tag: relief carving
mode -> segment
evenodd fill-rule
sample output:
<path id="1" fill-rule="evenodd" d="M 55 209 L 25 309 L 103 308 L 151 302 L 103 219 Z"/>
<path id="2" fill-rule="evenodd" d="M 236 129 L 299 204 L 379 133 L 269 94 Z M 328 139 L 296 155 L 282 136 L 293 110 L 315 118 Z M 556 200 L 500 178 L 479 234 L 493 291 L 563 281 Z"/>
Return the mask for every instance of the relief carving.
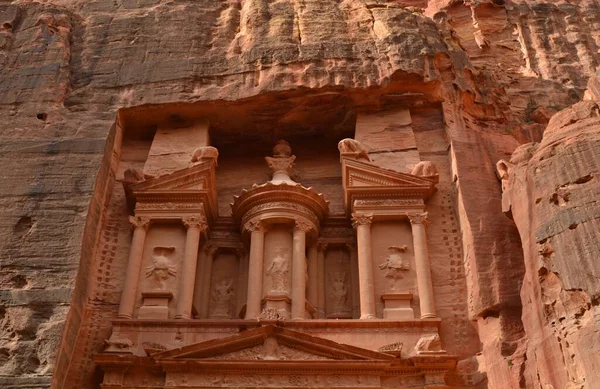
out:
<path id="1" fill-rule="evenodd" d="M 361 225 L 366 225 L 370 226 L 372 223 L 373 219 L 373 215 L 369 215 L 353 213 L 352 216 L 353 227 L 355 228 Z"/>
<path id="2" fill-rule="evenodd" d="M 440 176 L 439 175 L 436 166 L 430 161 L 421 161 L 416 165 L 412 168 L 411 173 L 413 175 L 420 176 L 425 178 L 434 179 Z"/>
<path id="3" fill-rule="evenodd" d="M 402 350 L 403 346 L 403 342 L 393 342 L 395 343 L 388 344 L 383 346 L 378 349 L 379 352 L 387 352 L 400 353 Z"/>
<path id="4" fill-rule="evenodd" d="M 347 315 L 351 312 L 348 307 L 348 289 L 346 283 L 346 272 L 330 272 L 328 274 L 331 281 L 330 297 L 333 311 L 329 316 L 343 316 Z"/>
<path id="5" fill-rule="evenodd" d="M 415 351 L 417 355 L 424 354 L 442 354 L 446 352 L 443 350 L 440 338 L 438 334 L 430 334 L 428 335 L 423 335 L 418 341 L 415 346 Z"/>
<path id="6" fill-rule="evenodd" d="M 346 138 L 341 140 L 338 144 L 338 149 L 341 155 L 352 155 L 356 159 L 361 159 L 365 160 L 369 163 L 371 161 L 369 157 L 366 149 L 364 145 L 358 141 L 354 139 L 350 138 Z"/>
<path id="7" fill-rule="evenodd" d="M 427 212 L 423 212 L 419 213 L 411 213 L 406 215 L 409 219 L 411 224 L 425 224 L 423 225 L 427 226 L 429 222 L 427 221 L 428 213 Z"/>
<path id="8" fill-rule="evenodd" d="M 230 310 L 231 304 L 231 300 L 233 296 L 233 279 L 229 278 L 229 279 L 219 281 L 216 285 L 211 298 L 213 302 L 212 306 L 214 307 L 211 314 L 211 318 L 231 318 Z"/>
<path id="9" fill-rule="evenodd" d="M 385 276 L 388 280 L 390 291 L 398 291 L 400 286 L 398 281 L 404 278 L 403 272 L 409 271 L 409 265 L 407 261 L 405 261 L 401 253 L 405 253 L 408 247 L 404 245 L 400 247 L 396 246 L 392 246 L 388 247 L 389 253 L 385 261 L 379 265 L 379 269 L 385 270 Z"/>
<path id="10" fill-rule="evenodd" d="M 194 152 L 191 159 L 191 162 L 198 163 L 207 161 L 214 160 L 216 165 L 216 163 L 219 155 L 218 151 L 215 147 L 211 146 L 206 146 L 196 149 Z"/>
<path id="11" fill-rule="evenodd" d="M 111 337 L 107 340 L 105 340 L 105 347 L 104 352 L 124 353 L 132 353 L 133 343 L 130 339 L 124 338 L 119 338 L 111 334 Z"/>
<path id="12" fill-rule="evenodd" d="M 200 216 L 191 216 L 183 217 L 182 220 L 183 223 L 186 228 L 195 228 L 199 229 L 203 231 L 207 229 L 208 227 L 208 223 L 207 225 L 206 218 L 202 215 L 198 215 Z"/>
<path id="13" fill-rule="evenodd" d="M 157 289 L 162 290 L 166 290 L 166 282 L 171 276 L 175 276 L 177 272 L 177 266 L 171 264 L 171 257 L 175 251 L 175 247 L 159 247 L 154 247 L 152 255 L 153 260 L 153 264 L 146 268 L 146 277 L 152 279 Z"/>
<path id="14" fill-rule="evenodd" d="M 150 222 L 150 218 L 148 217 L 135 216 L 131 216 L 129 217 L 129 221 L 134 227 L 135 228 L 140 228 L 147 229 L 149 226 Z"/>
<path id="15" fill-rule="evenodd" d="M 281 320 L 285 320 L 285 318 L 280 312 L 278 309 L 271 307 L 265 307 L 261 313 L 259 318 L 262 320 L 274 320 L 278 321 Z"/>
<path id="16" fill-rule="evenodd" d="M 284 293 L 288 290 L 287 286 L 288 282 L 289 264 L 290 263 L 288 250 L 284 248 L 279 248 L 276 252 L 276 254 L 266 272 L 267 275 L 271 277 L 271 291 L 277 293 Z"/>

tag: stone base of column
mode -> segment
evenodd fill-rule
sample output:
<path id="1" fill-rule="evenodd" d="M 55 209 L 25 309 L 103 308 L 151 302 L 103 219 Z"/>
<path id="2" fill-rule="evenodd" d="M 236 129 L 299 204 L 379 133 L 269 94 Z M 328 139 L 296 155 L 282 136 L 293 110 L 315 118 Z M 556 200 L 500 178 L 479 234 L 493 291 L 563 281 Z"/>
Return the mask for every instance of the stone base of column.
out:
<path id="1" fill-rule="evenodd" d="M 406 292 L 396 292 L 394 293 L 387 293 L 382 295 L 381 298 L 384 302 L 383 318 L 393 320 L 414 320 L 414 311 L 411 306 L 411 302 L 413 297 L 412 293 Z"/>
<path id="2" fill-rule="evenodd" d="M 138 319 L 169 319 L 169 309 L 168 305 L 170 300 L 173 298 L 173 294 L 169 291 L 148 291 L 146 292 L 142 292 L 142 305 L 138 311 Z"/>
<path id="3" fill-rule="evenodd" d="M 286 320 L 289 320 L 291 316 L 291 299 L 288 295 L 283 293 L 284 294 L 272 294 L 268 295 L 263 298 L 262 303 L 263 309 L 268 310 L 273 309 L 277 310 L 282 318 Z"/>

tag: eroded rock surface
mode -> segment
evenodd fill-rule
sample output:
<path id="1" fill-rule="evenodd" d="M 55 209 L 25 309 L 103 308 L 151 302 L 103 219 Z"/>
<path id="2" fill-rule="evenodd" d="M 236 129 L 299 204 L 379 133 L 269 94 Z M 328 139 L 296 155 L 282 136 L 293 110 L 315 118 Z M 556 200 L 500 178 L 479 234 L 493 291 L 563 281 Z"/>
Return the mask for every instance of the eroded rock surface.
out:
<path id="1" fill-rule="evenodd" d="M 528 380 L 539 379 L 540 384 L 552 387 L 593 387 L 600 379 L 597 359 L 593 355 L 600 345 L 600 318 L 598 308 L 600 265 L 597 260 L 600 255 L 600 248 L 597 243 L 600 217 L 597 196 L 600 191 L 600 184 L 597 179 L 600 172 L 600 109 L 595 101 L 583 101 L 561 111 L 552 117 L 541 142 L 523 145 L 516 149 L 509 162 L 499 162 L 500 171 L 505 172 L 504 211 L 511 215 L 519 229 L 525 255 L 526 273 L 521 293 L 523 302 L 523 322 L 528 336 L 527 359 L 538 361 L 527 365 L 526 374 Z"/>
<path id="2" fill-rule="evenodd" d="M 272 123 L 309 131 L 308 118 L 341 131 L 353 127 L 357 114 L 409 106 L 416 113 L 411 124 L 399 117 L 396 128 L 413 127 L 415 136 L 406 146 L 387 148 L 375 157 L 393 164 L 387 152 L 404 152 L 407 165 L 415 162 L 415 147 L 454 178 L 439 185 L 449 195 L 443 206 L 458 237 L 457 281 L 468 297 L 454 308 L 457 322 L 476 320 L 482 355 L 464 358 L 455 386 L 507 388 L 593 384 L 594 342 L 597 289 L 593 242 L 598 230 L 594 191 L 598 192 L 597 108 L 590 101 L 562 110 L 582 98 L 588 79 L 600 62 L 600 3 L 596 0 L 569 1 L 329 0 L 232 1 L 162 0 L 19 0 L 0 4 L 0 92 L 2 183 L 0 191 L 0 266 L 0 387 L 92 387 L 98 382 L 90 356 L 108 337 L 109 320 L 115 316 L 121 286 L 113 262 L 130 230 L 112 211 L 123 204 L 110 196 L 126 167 L 143 168 L 148 150 L 131 148 L 121 157 L 120 120 L 114 121 L 118 109 L 142 107 L 150 117 L 153 105 L 170 104 L 169 109 L 180 114 L 196 102 L 215 101 L 222 104 L 217 118 L 248 117 L 230 125 L 238 131 L 257 131 Z M 506 184 L 518 230 L 501 212 L 501 190 L 495 174 L 495 161 L 508 158 L 520 142 L 539 141 L 549 119 L 548 129 L 540 146 L 523 146 L 513 155 L 510 180 L 521 180 L 522 186 Z M 587 87 L 591 101 L 600 97 L 597 77 Z M 367 116 L 362 127 L 378 126 L 377 118 Z M 124 117 L 123 121 L 144 121 L 143 115 Z M 470 339 L 468 329 L 454 337 Z M 277 101 L 283 101 L 284 108 L 274 108 Z"/>

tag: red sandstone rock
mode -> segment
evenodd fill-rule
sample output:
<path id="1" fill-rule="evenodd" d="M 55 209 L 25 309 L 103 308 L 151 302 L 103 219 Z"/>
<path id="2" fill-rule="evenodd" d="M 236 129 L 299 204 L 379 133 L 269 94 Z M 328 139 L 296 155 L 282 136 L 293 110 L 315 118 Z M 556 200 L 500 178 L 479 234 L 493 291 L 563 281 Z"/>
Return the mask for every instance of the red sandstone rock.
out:
<path id="1" fill-rule="evenodd" d="M 591 386 L 595 347 L 581 346 L 594 343 L 593 284 L 571 258 L 573 253 L 591 254 L 581 242 L 593 237 L 592 205 L 584 202 L 595 179 L 577 184 L 594 166 L 593 131 L 574 137 L 562 131 L 593 127 L 593 106 L 581 105 L 551 120 L 549 133 L 535 153 L 529 145 L 514 155 L 546 155 L 548 161 L 567 160 L 565 173 L 534 159 L 528 163 L 550 173 L 537 180 L 543 205 L 530 226 L 522 215 L 516 219 L 525 248 L 525 266 L 514 224 L 501 216 L 500 190 L 494 175 L 494 161 L 507 159 L 519 142 L 541 139 L 540 125 L 529 123 L 537 110 L 559 110 L 579 100 L 598 62 L 600 7 L 596 0 L 450 1 L 446 0 L 346 1 L 159 1 L 24 0 L 0 4 L 0 98 L 3 182 L 0 188 L 1 286 L 0 387 L 47 387 L 66 388 L 97 387 L 91 355 L 110 336 L 110 319 L 115 318 L 131 236 L 126 220 L 127 206 L 120 181 L 129 167 L 145 173 L 149 154 L 177 166 L 191 162 L 187 155 L 181 160 L 177 150 L 150 150 L 156 127 L 192 116 L 208 116 L 221 136 L 214 139 L 231 155 L 221 160 L 218 186 L 224 195 L 218 211 L 227 212 L 229 198 L 245 185 L 264 181 L 263 161 L 254 164 L 234 155 L 253 151 L 261 142 L 234 147 L 226 142 L 247 133 L 269 139 L 271 128 L 316 136 L 325 128 L 332 132 L 307 151 L 299 173 L 305 183 L 318 187 L 331 199 L 331 211 L 342 212 L 338 156 L 327 154 L 341 138 L 354 135 L 375 149 L 369 157 L 387 167 L 407 171 L 420 160 L 433 160 L 439 171 L 438 193 L 430 200 L 430 251 L 437 307 L 442 320 L 440 334 L 446 348 L 464 360 L 453 386 L 535 387 L 539 382 L 560 384 L 585 377 Z M 521 194 L 519 212 L 536 211 L 531 193 Z M 537 257 L 552 259 L 537 286 Z M 523 322 L 518 294 L 525 271 Z M 591 99 L 598 99 L 597 79 L 588 86 Z M 545 246 L 537 248 L 537 234 L 548 236 Z M 526 164 L 520 177 L 537 177 Z M 181 146 L 194 152 L 199 145 L 190 141 Z M 565 344 L 577 351 L 573 362 Z M 469 320 L 477 320 L 477 334 Z M 236 172 L 243 164 L 245 176 Z"/>

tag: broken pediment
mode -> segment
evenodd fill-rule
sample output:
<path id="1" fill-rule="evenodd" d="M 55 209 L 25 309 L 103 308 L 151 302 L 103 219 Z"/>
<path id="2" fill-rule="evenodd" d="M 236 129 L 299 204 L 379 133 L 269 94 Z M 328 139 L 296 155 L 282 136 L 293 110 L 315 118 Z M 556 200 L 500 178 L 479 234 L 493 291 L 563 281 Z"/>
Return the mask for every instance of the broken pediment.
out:
<path id="1" fill-rule="evenodd" d="M 344 191 L 344 201 L 346 207 L 351 213 L 352 201 L 359 199 L 385 199 L 404 198 L 426 200 L 436 191 L 435 185 L 437 179 L 404 173 L 382 168 L 366 161 L 344 157 L 342 157 L 342 176 Z"/>
<path id="2" fill-rule="evenodd" d="M 203 211 L 207 215 L 213 220 L 217 217 L 217 198 L 215 169 L 216 165 L 216 159 L 203 161 L 191 167 L 185 168 L 171 173 L 156 177 L 144 178 L 135 182 L 123 182 L 128 201 L 128 205 L 136 210 L 136 215 L 141 215 L 146 212 L 170 212 L 176 210 Z"/>
<path id="3" fill-rule="evenodd" d="M 196 360 L 279 361 L 302 360 L 341 361 L 388 361 L 394 359 L 392 355 L 364 349 L 357 347 L 338 343 L 325 339 L 271 325 L 250 330 L 234 336 L 206 341 L 176 349 L 151 354 L 152 359 L 158 362 L 180 360 Z"/>

